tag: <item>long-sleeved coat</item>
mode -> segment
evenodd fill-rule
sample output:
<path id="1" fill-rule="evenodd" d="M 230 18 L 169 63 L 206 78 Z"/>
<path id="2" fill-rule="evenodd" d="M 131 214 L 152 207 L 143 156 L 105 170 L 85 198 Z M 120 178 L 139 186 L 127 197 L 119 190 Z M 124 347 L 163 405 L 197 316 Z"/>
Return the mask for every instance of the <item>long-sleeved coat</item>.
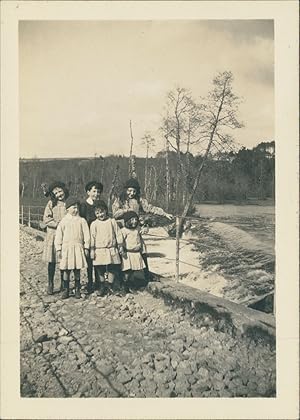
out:
<path id="1" fill-rule="evenodd" d="M 121 230 L 117 223 L 114 219 L 109 218 L 103 221 L 99 220 L 93 221 L 90 227 L 91 239 L 91 250 L 95 250 L 95 258 L 93 261 L 93 265 L 121 264 L 121 262 L 118 247 L 123 246 L 123 238 Z"/>
<path id="2" fill-rule="evenodd" d="M 125 246 L 125 254 L 122 259 L 122 271 L 131 270 L 135 271 L 136 270 L 141 270 L 146 267 L 142 256 L 146 251 L 145 245 L 141 235 L 138 228 L 134 229 L 129 229 L 123 226 L 122 233 L 124 238 Z"/>
<path id="3" fill-rule="evenodd" d="M 56 231 L 56 229 L 59 223 L 66 214 L 65 202 L 59 200 L 56 205 L 53 206 L 51 199 L 47 204 L 45 208 L 43 219 L 44 224 L 47 225 L 46 236 L 44 243 L 44 248 L 43 252 L 42 259 L 47 262 L 56 262 L 56 255 L 54 243 Z"/>
<path id="4" fill-rule="evenodd" d="M 84 249 L 89 249 L 90 245 L 90 234 L 88 225 L 85 219 L 78 216 L 74 216 L 67 214 L 61 221 L 58 226 L 55 238 L 55 245 L 56 251 L 61 251 L 60 269 L 63 270 L 81 269 L 87 267 L 87 264 Z"/>

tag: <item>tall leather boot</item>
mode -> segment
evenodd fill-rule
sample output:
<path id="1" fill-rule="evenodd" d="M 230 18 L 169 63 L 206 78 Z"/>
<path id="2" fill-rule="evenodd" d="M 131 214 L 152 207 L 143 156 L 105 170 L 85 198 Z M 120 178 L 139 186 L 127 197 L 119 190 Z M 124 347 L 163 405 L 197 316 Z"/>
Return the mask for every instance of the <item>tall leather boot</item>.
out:
<path id="1" fill-rule="evenodd" d="M 98 290 L 97 295 L 101 297 L 105 296 L 106 292 L 106 288 L 104 282 L 100 282 L 99 280 L 99 286 Z"/>
<path id="2" fill-rule="evenodd" d="M 80 279 L 75 279 L 75 297 L 76 299 L 80 299 L 81 297 L 80 286 L 81 288 Z"/>
<path id="3" fill-rule="evenodd" d="M 67 299 L 69 296 L 69 280 L 64 280 L 63 283 L 64 289 L 62 295 L 62 299 Z"/>
<path id="4" fill-rule="evenodd" d="M 105 281 L 105 293 L 108 295 L 112 295 L 114 291 L 113 292 L 112 284 L 107 281 Z"/>
<path id="5" fill-rule="evenodd" d="M 55 263 L 48 263 L 48 287 L 47 291 L 48 295 L 53 295 L 54 287 L 54 281 L 55 267 Z"/>
<path id="6" fill-rule="evenodd" d="M 48 295 L 53 295 L 54 289 L 54 279 L 52 278 L 48 278 L 48 287 L 47 291 Z"/>
<path id="7" fill-rule="evenodd" d="M 94 268 L 95 282 L 94 286 L 94 290 L 96 291 L 100 291 L 101 285 L 99 274 L 97 269 L 96 268 L 95 266 Z"/>
<path id="8" fill-rule="evenodd" d="M 87 290 L 88 294 L 91 294 L 93 291 L 93 260 L 91 260 L 88 256 L 87 259 L 87 266 L 88 264 L 87 271 L 88 282 L 87 285 Z"/>
<path id="9" fill-rule="evenodd" d="M 60 291 L 61 293 L 64 289 L 64 283 L 63 272 L 62 269 L 60 273 L 61 273 Z"/>

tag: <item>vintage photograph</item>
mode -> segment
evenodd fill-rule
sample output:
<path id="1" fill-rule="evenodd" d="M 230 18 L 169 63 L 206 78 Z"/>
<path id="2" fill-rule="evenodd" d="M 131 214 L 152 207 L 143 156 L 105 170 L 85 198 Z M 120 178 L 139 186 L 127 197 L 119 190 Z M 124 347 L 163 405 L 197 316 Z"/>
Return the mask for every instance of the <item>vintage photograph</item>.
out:
<path id="1" fill-rule="evenodd" d="M 225 397 L 276 397 L 275 260 L 275 154 L 274 115 L 274 20 L 208 20 L 19 21 L 19 130 L 20 314 L 20 395 L 26 398 L 96 398 L 117 397 L 128 398 Z"/>

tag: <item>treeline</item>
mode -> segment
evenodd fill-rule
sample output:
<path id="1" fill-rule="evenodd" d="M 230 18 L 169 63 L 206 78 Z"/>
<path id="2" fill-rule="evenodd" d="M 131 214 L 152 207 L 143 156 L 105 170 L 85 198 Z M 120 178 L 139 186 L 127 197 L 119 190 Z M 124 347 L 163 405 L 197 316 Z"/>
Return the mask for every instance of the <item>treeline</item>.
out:
<path id="1" fill-rule="evenodd" d="M 252 149 L 243 148 L 236 152 L 225 152 L 209 156 L 206 160 L 201 182 L 196 190 L 194 198 L 195 203 L 211 201 L 221 203 L 229 201 L 243 202 L 253 198 L 261 200 L 266 199 L 274 199 L 275 169 L 275 142 L 271 141 L 261 143 Z M 115 195 L 119 194 L 125 181 L 128 177 L 129 158 L 124 156 L 111 155 L 106 157 L 98 156 L 93 158 L 55 159 L 20 159 L 20 199 L 22 203 L 44 204 L 45 200 L 42 191 L 41 184 L 45 183 L 49 184 L 54 180 L 62 180 L 68 185 L 71 194 L 81 199 L 85 197 L 84 185 L 91 179 L 100 180 L 104 186 L 103 198 L 111 202 Z M 185 183 L 180 189 L 176 188 L 178 161 L 178 154 L 174 151 L 164 151 L 159 152 L 155 157 L 149 157 L 146 165 L 146 158 L 135 158 L 136 173 L 143 192 L 150 201 L 171 211 L 175 211 L 177 201 L 184 202 L 178 195 L 185 196 Z M 203 160 L 203 156 L 183 153 L 181 159 L 188 159 L 190 169 L 188 182 L 192 183 Z M 170 197 L 166 199 L 166 164 L 168 166 Z"/>

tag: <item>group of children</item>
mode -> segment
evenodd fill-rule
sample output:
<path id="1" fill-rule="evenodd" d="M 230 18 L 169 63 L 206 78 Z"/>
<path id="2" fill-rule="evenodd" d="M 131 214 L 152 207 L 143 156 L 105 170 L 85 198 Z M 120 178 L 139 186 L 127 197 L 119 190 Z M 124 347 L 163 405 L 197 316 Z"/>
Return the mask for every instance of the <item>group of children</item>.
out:
<path id="1" fill-rule="evenodd" d="M 75 281 L 75 297 L 79 299 L 81 295 L 80 270 L 86 267 L 88 279 L 87 290 L 89 294 L 95 289 L 100 296 L 114 292 L 128 292 L 131 279 L 135 271 L 144 270 L 146 281 L 149 281 L 149 274 L 146 249 L 139 227 L 139 212 L 146 210 L 154 214 L 159 214 L 171 219 L 172 215 L 166 213 L 161 209 L 151 205 L 144 199 L 140 198 L 140 188 L 136 179 L 130 179 L 125 183 L 124 191 L 113 205 L 113 219 L 109 216 L 107 204 L 99 198 L 103 190 L 103 186 L 100 182 L 94 181 L 87 183 L 85 189 L 88 197 L 82 204 L 75 197 L 70 197 L 65 184 L 61 182 L 55 182 L 50 185 L 46 193 L 50 198 L 45 209 L 43 221 L 47 228 L 43 257 L 44 261 L 48 262 L 48 294 L 54 294 L 54 277 L 56 264 L 58 261 L 61 274 L 61 284 L 62 298 L 68 298 L 70 289 L 70 275 L 73 270 Z"/>

